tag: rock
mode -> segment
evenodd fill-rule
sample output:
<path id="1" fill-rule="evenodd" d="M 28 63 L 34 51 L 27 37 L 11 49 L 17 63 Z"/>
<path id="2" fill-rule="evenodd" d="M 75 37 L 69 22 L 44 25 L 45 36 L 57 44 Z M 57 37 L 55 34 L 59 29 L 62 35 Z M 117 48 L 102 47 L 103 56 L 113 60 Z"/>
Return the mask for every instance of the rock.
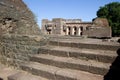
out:
<path id="1" fill-rule="evenodd" d="M 34 40 L 38 42 L 41 41 L 41 37 L 39 36 L 35 37 Z"/>
<path id="2" fill-rule="evenodd" d="M 8 34 L 6 33 L 13 34 L 32 35 L 38 35 L 40 34 L 40 30 L 35 20 L 35 16 L 33 14 L 22 0 L 0 0 L 0 34 Z"/>
<path id="3" fill-rule="evenodd" d="M 109 27 L 109 24 L 107 19 L 105 18 L 97 18 L 93 20 L 94 26 L 101 27 Z"/>

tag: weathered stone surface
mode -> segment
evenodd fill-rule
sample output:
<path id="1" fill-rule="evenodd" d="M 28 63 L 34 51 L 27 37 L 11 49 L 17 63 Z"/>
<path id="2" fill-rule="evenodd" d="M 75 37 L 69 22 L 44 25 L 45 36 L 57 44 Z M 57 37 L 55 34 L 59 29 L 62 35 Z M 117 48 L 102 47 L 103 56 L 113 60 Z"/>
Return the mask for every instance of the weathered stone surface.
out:
<path id="1" fill-rule="evenodd" d="M 88 31 L 90 32 L 86 31 L 82 34 L 88 34 L 88 37 L 99 38 L 107 38 L 105 39 L 110 38 L 111 38 L 111 27 L 101 27 L 97 26 L 99 27 L 90 28 L 92 29 Z"/>
<path id="2" fill-rule="evenodd" d="M 89 28 L 89 30 L 84 31 L 83 34 L 89 34 L 86 36 L 90 37 L 97 38 L 111 38 L 112 32 L 111 27 L 110 27 L 108 22 L 107 19 L 103 18 L 97 18 L 93 20 L 93 24 L 92 27 Z"/>
<path id="3" fill-rule="evenodd" d="M 55 74 L 58 69 L 59 71 L 59 68 L 50 66 L 47 66 L 43 64 L 38 63 L 30 62 L 30 64 L 25 64 L 21 65 L 21 68 L 26 71 L 30 72 L 35 75 L 41 76 L 47 78 L 51 80 L 55 80 L 55 76 L 57 76 Z"/>
<path id="4" fill-rule="evenodd" d="M 19 69 L 19 65 L 24 62 L 27 61 L 29 61 L 29 57 L 33 54 L 37 54 L 38 50 L 40 46 L 45 45 L 45 40 L 41 39 L 43 38 L 40 39 L 40 36 L 29 36 L 15 35 L 5 35 L 1 37 L 0 40 L 0 62 L 2 62 L 4 64 L 11 66 L 18 67 Z M 39 40 L 34 40 L 38 37 L 39 37 Z"/>
<path id="5" fill-rule="evenodd" d="M 104 75 L 109 71 L 112 62 L 113 64 L 114 62 L 114 61 L 118 55 L 117 56 L 118 50 L 116 53 L 116 50 L 120 47 L 119 43 L 115 42 L 102 42 L 102 40 L 98 39 L 73 39 L 69 38 L 65 39 L 57 37 L 57 40 L 54 36 L 54 38 L 51 38 L 49 43 L 45 46 L 41 47 L 40 48 L 39 54 L 35 54 L 35 55 L 30 57 L 30 62 L 26 64 L 26 63 L 21 65 L 21 67 L 22 69 L 31 73 L 35 75 L 38 75 L 49 79 L 56 80 L 94 80 L 103 80 Z M 65 46 L 64 44 L 65 42 Z"/>
<path id="6" fill-rule="evenodd" d="M 36 23 L 34 15 L 32 13 L 26 5 L 22 0 L 0 0 L 0 30 L 5 33 L 19 34 L 30 35 L 36 35 L 40 34 L 40 29 L 39 29 L 37 24 Z"/>
<path id="7" fill-rule="evenodd" d="M 93 74 L 82 71 L 73 70 L 60 68 L 53 66 L 41 64 L 41 63 L 32 62 L 28 64 L 25 64 L 21 66 L 23 70 L 33 73 L 33 74 L 41 76 L 47 78 L 51 80 L 92 80 L 90 79 L 95 80 L 103 80 L 103 77 L 100 75 Z"/>
<path id="8" fill-rule="evenodd" d="M 114 53 L 117 53 L 115 51 L 103 50 L 89 49 L 83 49 L 85 48 L 80 49 L 76 48 L 65 47 L 61 46 L 63 47 L 58 46 L 60 47 L 56 46 L 52 47 L 52 49 L 48 48 L 51 46 L 47 46 L 45 47 L 41 47 L 39 50 L 39 54 L 45 54 L 57 56 L 62 57 L 72 57 L 78 59 L 80 59 L 89 60 L 89 59 L 101 62 L 110 63 L 112 63 L 115 59 L 117 56 L 118 55 Z"/>
<path id="9" fill-rule="evenodd" d="M 21 70 L 17 70 L 11 67 L 6 66 L 0 63 L 0 80 L 49 80 L 38 76 L 33 75 L 27 72 Z"/>
<path id="10" fill-rule="evenodd" d="M 49 45 L 58 46 L 71 47 L 81 48 L 92 49 L 105 50 L 109 50 L 113 51 L 118 50 L 120 45 L 116 42 L 103 42 L 95 39 L 91 39 L 87 38 L 87 39 L 72 40 L 69 40 L 69 41 L 65 39 L 61 40 L 63 39 L 50 40 L 49 43 Z"/>
<path id="11" fill-rule="evenodd" d="M 32 75 L 24 72 L 20 72 L 13 75 L 9 76 L 8 75 L 8 80 L 49 80 L 38 76 Z"/>
<path id="12" fill-rule="evenodd" d="M 109 27 L 109 24 L 107 19 L 105 18 L 97 18 L 93 20 L 93 24 L 98 27 Z"/>
<path id="13" fill-rule="evenodd" d="M 103 63 L 91 60 L 84 60 L 80 59 L 82 60 L 78 59 L 70 58 L 71 57 L 67 58 L 63 57 L 58 57 L 50 55 L 46 55 L 42 54 L 44 55 L 37 55 L 33 57 L 32 56 L 32 61 L 37 62 L 48 65 L 56 66 L 62 68 L 67 68 L 72 69 L 81 70 L 97 74 L 104 75 L 107 73 L 109 68 L 110 64 L 106 63 Z"/>
<path id="14" fill-rule="evenodd" d="M 7 77 L 15 74 L 19 72 L 19 71 L 14 69 L 10 67 L 8 67 L 0 63 L 0 80 L 8 80 Z"/>

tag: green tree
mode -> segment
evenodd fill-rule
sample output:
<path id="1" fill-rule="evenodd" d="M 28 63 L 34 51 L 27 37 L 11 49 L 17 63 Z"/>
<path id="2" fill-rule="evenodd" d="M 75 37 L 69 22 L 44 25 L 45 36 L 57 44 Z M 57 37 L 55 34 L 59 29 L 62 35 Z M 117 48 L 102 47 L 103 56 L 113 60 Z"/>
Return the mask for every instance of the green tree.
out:
<path id="1" fill-rule="evenodd" d="M 113 2 L 111 3 L 104 5 L 106 6 L 100 7 L 100 8 L 97 12 L 97 16 L 101 18 L 107 18 L 109 22 L 110 27 L 111 25 L 112 31 L 112 35 L 115 36 L 120 36 L 120 2 Z"/>

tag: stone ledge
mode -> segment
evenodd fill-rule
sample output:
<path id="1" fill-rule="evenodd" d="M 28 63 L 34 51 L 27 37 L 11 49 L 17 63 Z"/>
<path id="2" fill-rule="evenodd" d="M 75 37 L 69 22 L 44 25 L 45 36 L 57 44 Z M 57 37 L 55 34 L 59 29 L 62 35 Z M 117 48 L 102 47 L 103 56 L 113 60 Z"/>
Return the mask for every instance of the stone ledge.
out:
<path id="1" fill-rule="evenodd" d="M 20 67 L 24 70 L 32 73 L 39 76 L 45 77 L 52 80 L 81 80 L 81 78 L 84 80 L 91 80 L 89 79 L 96 80 L 103 80 L 103 77 L 100 75 L 98 75 L 82 71 L 73 70 L 60 68 L 48 65 L 46 65 L 34 62 L 30 62 L 32 63 L 25 64 Z M 82 77 L 83 76 L 85 77 Z"/>
<path id="2" fill-rule="evenodd" d="M 19 72 L 19 73 L 12 75 L 8 77 L 8 80 L 49 80 L 38 76 L 37 76 L 30 74 L 24 72 L 23 74 L 23 72 Z"/>

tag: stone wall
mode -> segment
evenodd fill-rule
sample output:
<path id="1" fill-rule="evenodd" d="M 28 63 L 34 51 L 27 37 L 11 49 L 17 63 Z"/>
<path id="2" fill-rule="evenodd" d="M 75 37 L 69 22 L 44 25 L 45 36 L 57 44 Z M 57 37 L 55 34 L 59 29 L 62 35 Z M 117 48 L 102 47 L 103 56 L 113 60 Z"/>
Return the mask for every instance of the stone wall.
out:
<path id="1" fill-rule="evenodd" d="M 1 63 L 5 64 L 9 66 L 13 66 L 19 68 L 19 65 L 24 62 L 27 61 L 29 61 L 29 57 L 32 55 L 37 54 L 38 50 L 39 47 L 43 45 L 45 45 L 45 40 L 39 36 L 30 36 L 14 35 L 5 35 L 1 37 L 0 42 L 0 59 Z"/>
<path id="2" fill-rule="evenodd" d="M 23 1 L 24 0 L 0 0 L 0 62 L 9 66 L 19 67 L 20 64 L 26 61 L 29 61 L 29 57 L 33 54 L 36 54 L 38 49 L 41 45 L 44 45 L 45 39 L 43 42 L 43 38 L 40 36 L 42 35 L 35 19 L 36 18 L 35 16 Z"/>
<path id="3" fill-rule="evenodd" d="M 86 35 L 87 33 L 87 37 L 96 38 L 111 38 L 111 32 L 112 34 L 111 27 L 93 27 L 88 30 L 90 31 L 87 30 L 83 32 L 83 35 Z"/>
<path id="4" fill-rule="evenodd" d="M 84 31 L 83 34 L 87 34 L 88 37 L 103 38 L 111 38 L 112 37 L 111 34 L 112 36 L 112 31 L 110 26 L 109 25 L 108 20 L 105 18 L 97 18 L 93 20 L 93 23 L 92 27 L 89 28 L 89 30 Z"/>

